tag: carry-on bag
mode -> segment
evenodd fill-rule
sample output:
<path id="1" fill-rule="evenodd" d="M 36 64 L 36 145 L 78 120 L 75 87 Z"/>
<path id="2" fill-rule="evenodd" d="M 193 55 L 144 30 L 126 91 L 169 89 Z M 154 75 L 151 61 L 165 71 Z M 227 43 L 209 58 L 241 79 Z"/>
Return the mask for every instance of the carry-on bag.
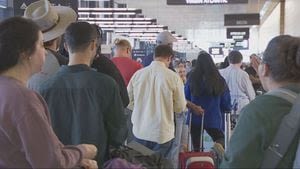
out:
<path id="1" fill-rule="evenodd" d="M 192 151 L 188 152 L 183 152 L 179 154 L 179 167 L 182 169 L 213 169 L 215 168 L 214 161 L 214 154 L 210 152 L 203 152 L 203 139 L 204 121 L 204 113 L 202 116 L 201 130 L 200 147 L 200 151 L 202 152 L 196 152 Z M 190 114 L 189 125 L 189 136 L 191 132 L 191 126 L 192 114 Z"/>

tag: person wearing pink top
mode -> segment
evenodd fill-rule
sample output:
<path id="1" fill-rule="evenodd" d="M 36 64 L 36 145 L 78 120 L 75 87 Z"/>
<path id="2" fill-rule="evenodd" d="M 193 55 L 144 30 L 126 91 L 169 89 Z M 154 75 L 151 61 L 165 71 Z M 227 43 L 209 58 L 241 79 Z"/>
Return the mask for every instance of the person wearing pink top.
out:
<path id="1" fill-rule="evenodd" d="M 124 39 L 116 39 L 114 43 L 115 45 L 115 54 L 113 59 L 112 57 L 112 60 L 117 67 L 121 73 L 126 85 L 127 86 L 131 78 L 135 72 L 143 67 L 139 62 L 135 61 L 131 58 L 131 52 L 132 48 L 129 41 L 128 41 Z"/>
<path id="2" fill-rule="evenodd" d="M 41 96 L 37 93 L 31 90 L 26 87 L 29 78 L 35 73 L 41 71 L 45 58 L 45 49 L 43 45 L 43 35 L 38 26 L 30 20 L 19 17 L 14 17 L 0 22 L 0 116 L 0 168 L 75 168 L 79 167 L 90 168 L 97 168 L 97 162 L 91 159 L 95 157 L 97 149 L 94 145 L 86 144 L 74 145 L 66 146 L 61 143 L 55 134 L 51 126 L 49 113 L 47 105 Z"/>

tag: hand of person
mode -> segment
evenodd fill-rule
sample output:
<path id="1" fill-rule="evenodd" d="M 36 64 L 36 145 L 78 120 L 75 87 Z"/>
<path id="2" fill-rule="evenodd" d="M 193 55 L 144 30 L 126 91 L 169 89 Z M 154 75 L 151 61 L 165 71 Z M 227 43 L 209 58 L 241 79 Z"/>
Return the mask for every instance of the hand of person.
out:
<path id="1" fill-rule="evenodd" d="M 258 57 L 251 57 L 250 63 L 251 61 L 251 66 L 254 68 L 257 73 L 258 73 L 258 67 L 261 61 L 262 60 Z"/>
<path id="2" fill-rule="evenodd" d="M 94 159 L 97 153 L 97 147 L 91 144 L 82 144 L 79 146 L 83 146 L 85 150 L 85 154 L 83 154 L 83 158 L 86 159 Z"/>
<path id="3" fill-rule="evenodd" d="M 188 146 L 189 145 L 186 144 L 182 145 L 181 153 L 182 152 L 188 152 Z"/>
<path id="4" fill-rule="evenodd" d="M 80 164 L 81 167 L 85 169 L 97 169 L 98 167 L 97 162 L 94 160 L 87 159 L 83 159 Z"/>
<path id="5" fill-rule="evenodd" d="M 203 107 L 196 105 L 194 107 L 193 105 L 192 111 L 193 109 L 193 113 L 197 115 L 201 115 L 201 117 L 204 113 L 204 109 L 201 108 Z"/>
<path id="6" fill-rule="evenodd" d="M 203 115 L 204 113 L 204 109 L 202 109 L 202 107 L 195 104 L 189 101 L 187 101 L 187 107 L 191 109 L 194 114 L 199 115 Z"/>

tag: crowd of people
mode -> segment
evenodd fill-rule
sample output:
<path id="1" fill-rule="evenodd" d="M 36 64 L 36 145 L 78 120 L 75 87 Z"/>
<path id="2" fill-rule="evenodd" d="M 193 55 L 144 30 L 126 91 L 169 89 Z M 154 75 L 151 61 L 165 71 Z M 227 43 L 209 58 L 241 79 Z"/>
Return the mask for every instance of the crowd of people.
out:
<path id="1" fill-rule="evenodd" d="M 101 54 L 101 34 L 99 26 L 83 22 L 76 22 L 76 13 L 69 7 L 53 6 L 46 0 L 40 0 L 29 5 L 22 17 L 8 18 L 0 23 L 0 168 L 101 168 L 110 158 L 110 148 L 116 148 L 131 141 L 135 141 L 168 159 L 177 169 L 179 152 L 189 151 L 188 146 L 186 125 L 191 121 L 191 139 L 193 151 L 200 151 L 201 124 L 204 117 L 204 128 L 213 141 L 226 151 L 221 163 L 220 168 L 260 168 L 264 160 L 265 154 L 275 135 L 283 117 L 289 113 L 292 107 L 292 103 L 268 93 L 278 89 L 286 89 L 300 94 L 300 38 L 287 35 L 281 35 L 273 38 L 268 45 L 262 58 L 251 54 L 251 64 L 246 68 L 242 67 L 243 55 L 238 51 L 231 51 L 221 69 L 216 66 L 210 54 L 204 51 L 199 52 L 197 59 L 190 62 L 174 62 L 174 54 L 172 45 L 176 40 L 169 31 L 161 32 L 157 38 L 157 45 L 153 53 L 146 57 L 147 65 L 142 65 L 131 58 L 132 45 L 126 39 L 117 39 L 114 43 L 114 56 L 111 60 Z M 298 164 L 296 158 L 300 135 L 298 131 L 287 152 L 283 155 L 276 168 L 291 168 Z M 231 137 L 229 145 L 225 145 L 225 114 L 235 112 L 238 116 L 238 122 Z M 58 52 L 62 41 L 64 41 L 64 47 L 68 53 L 67 57 Z M 257 91 L 263 91 L 267 93 L 257 97 Z"/>

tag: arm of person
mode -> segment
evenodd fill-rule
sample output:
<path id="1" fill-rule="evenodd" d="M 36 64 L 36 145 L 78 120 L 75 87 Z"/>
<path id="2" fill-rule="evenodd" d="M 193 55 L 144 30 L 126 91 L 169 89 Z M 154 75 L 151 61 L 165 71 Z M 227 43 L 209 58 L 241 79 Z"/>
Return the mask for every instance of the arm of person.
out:
<path id="1" fill-rule="evenodd" d="M 259 78 L 252 75 L 249 75 L 250 80 L 252 83 L 253 84 L 260 84 L 261 83 Z"/>
<path id="2" fill-rule="evenodd" d="M 117 147 L 122 144 L 123 144 L 126 138 L 127 134 L 128 131 L 126 121 L 127 123 L 127 121 L 123 106 L 119 92 L 118 88 L 115 83 L 112 87 L 112 91 L 110 93 L 111 95 L 107 109 L 105 111 L 105 124 L 108 135 L 108 143 L 113 146 Z"/>
<path id="3" fill-rule="evenodd" d="M 195 104 L 190 101 L 187 100 L 187 106 L 186 104 L 187 108 L 191 109 L 194 114 L 199 115 L 203 115 L 204 111 L 204 109 L 202 109 L 202 107 Z"/>
<path id="4" fill-rule="evenodd" d="M 184 92 L 184 86 L 182 81 L 178 75 L 177 75 L 174 83 L 176 84 L 175 89 L 173 93 L 173 98 L 174 112 L 177 113 L 181 113 L 185 110 L 187 102 L 186 104 L 186 102 Z"/>
<path id="5" fill-rule="evenodd" d="M 221 98 L 220 107 L 222 112 L 227 113 L 229 112 L 229 114 L 232 109 L 231 100 L 231 98 L 229 88 L 227 86 L 225 82 L 224 82 L 226 86 L 225 90 L 222 95 Z"/>
<path id="6" fill-rule="evenodd" d="M 259 57 L 255 56 L 256 57 L 251 57 L 250 63 L 251 61 L 251 66 L 253 67 L 256 72 L 258 72 L 258 67 L 261 61 L 261 59 Z"/>
<path id="7" fill-rule="evenodd" d="M 133 80 L 135 76 L 133 74 L 133 76 L 129 82 L 129 83 L 127 87 L 128 95 L 129 99 L 129 103 L 127 107 L 128 109 L 133 110 L 134 104 L 134 96 L 133 89 L 134 91 L 133 86 L 133 81 L 135 80 Z"/>
<path id="8" fill-rule="evenodd" d="M 129 103 L 129 100 L 127 91 L 125 83 L 123 78 L 119 70 L 115 65 L 110 59 L 106 57 L 101 55 L 99 58 L 94 59 L 92 66 L 92 67 L 97 69 L 97 71 L 105 74 L 111 77 L 115 80 L 119 87 L 120 94 L 123 104 L 124 108 L 125 106 L 126 108 Z"/>
<path id="9" fill-rule="evenodd" d="M 129 98 L 126 86 L 124 81 L 120 73 L 118 71 L 118 76 L 119 82 L 117 82 L 120 89 L 120 95 L 122 100 L 123 106 L 124 107 L 126 108 L 128 106 L 129 102 Z"/>
<path id="10" fill-rule="evenodd" d="M 59 141 L 51 127 L 46 115 L 45 114 L 45 108 L 37 107 L 41 104 L 31 101 L 27 107 L 24 111 L 26 111 L 26 115 L 21 118 L 17 123 L 16 127 L 16 131 L 20 137 L 23 150 L 28 161 L 33 168 L 72 168 L 80 165 L 86 151 L 83 145 L 77 146 L 65 146 Z"/>
<path id="11" fill-rule="evenodd" d="M 193 113 L 197 115 L 203 115 L 204 111 L 204 109 L 202 109 L 202 107 L 195 104 L 191 102 L 191 95 L 189 81 L 187 81 L 184 87 L 185 99 L 186 97 L 187 105 L 185 106 L 191 110 L 192 110 Z"/>
<path id="12" fill-rule="evenodd" d="M 242 85 L 245 90 L 245 92 L 248 97 L 250 101 L 255 99 L 255 92 L 253 86 L 251 82 L 248 74 L 246 72 L 243 78 L 242 76 Z"/>
<path id="13" fill-rule="evenodd" d="M 230 141 L 220 168 L 260 168 L 261 160 L 263 157 L 263 149 L 262 147 L 264 139 L 263 134 L 263 128 L 262 124 L 265 123 L 257 117 L 255 112 L 253 112 L 253 107 L 252 109 L 247 106 L 242 110 L 239 121 L 231 137 Z"/>

